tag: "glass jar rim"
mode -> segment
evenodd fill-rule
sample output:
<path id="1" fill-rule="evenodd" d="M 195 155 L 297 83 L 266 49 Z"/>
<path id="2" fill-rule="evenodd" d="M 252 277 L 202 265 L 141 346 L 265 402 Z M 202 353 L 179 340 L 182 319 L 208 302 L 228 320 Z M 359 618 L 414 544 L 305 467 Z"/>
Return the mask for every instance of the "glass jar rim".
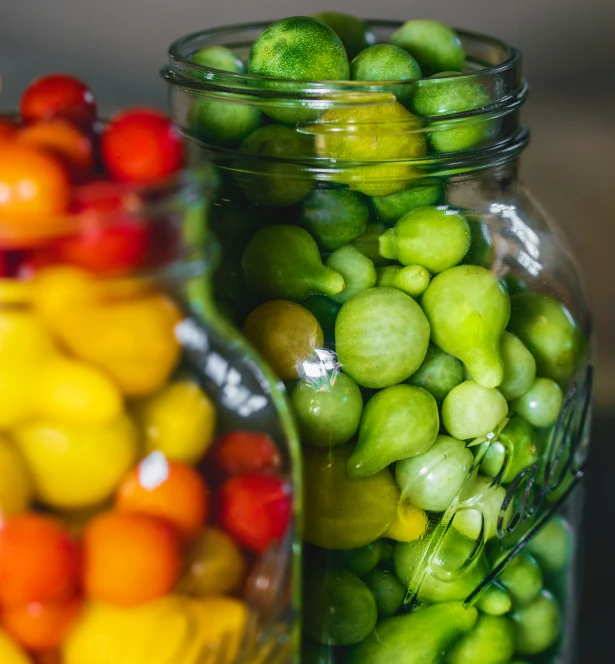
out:
<path id="1" fill-rule="evenodd" d="M 181 37 L 172 42 L 168 49 L 168 53 L 171 63 L 181 71 L 182 84 L 188 84 L 192 73 L 200 74 L 195 80 L 198 86 L 206 82 L 228 91 L 238 93 L 259 92 L 264 96 L 272 93 L 279 96 L 285 92 L 322 93 L 334 94 L 338 92 L 348 93 L 350 91 L 373 93 L 374 86 L 383 91 L 397 89 L 401 86 L 412 86 L 421 78 L 396 81 L 362 81 L 340 80 L 336 81 L 288 79 L 225 71 L 192 62 L 185 54 L 186 49 L 195 42 L 237 33 L 251 29 L 265 30 L 274 21 L 259 21 L 246 23 L 230 24 L 194 32 Z M 442 76 L 437 75 L 429 78 L 433 80 L 453 77 L 457 78 L 474 79 L 487 76 L 495 77 L 520 67 L 522 56 L 518 49 L 495 37 L 474 31 L 453 28 L 461 39 L 483 44 L 490 49 L 501 53 L 500 61 L 473 70 Z M 377 28 L 394 29 L 403 26 L 403 21 L 379 19 L 365 19 L 369 25 Z M 167 66 L 162 71 L 164 77 L 171 82 L 177 73 Z M 276 84 L 275 90 L 268 90 L 262 86 L 263 82 Z"/>

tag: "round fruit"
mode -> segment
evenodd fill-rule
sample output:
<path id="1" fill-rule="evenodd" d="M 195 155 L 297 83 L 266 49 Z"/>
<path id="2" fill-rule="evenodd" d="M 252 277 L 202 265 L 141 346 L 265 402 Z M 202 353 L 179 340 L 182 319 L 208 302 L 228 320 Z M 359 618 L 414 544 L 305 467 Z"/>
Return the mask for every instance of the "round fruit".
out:
<path id="1" fill-rule="evenodd" d="M 213 439 L 216 421 L 216 412 L 214 404 L 208 396 L 196 383 L 185 380 L 171 383 L 152 397 L 142 400 L 135 405 L 135 413 L 145 435 L 145 452 L 161 451 L 168 460 L 194 464 L 205 455 Z"/>
<path id="2" fill-rule="evenodd" d="M 33 484 L 29 469 L 21 455 L 11 442 L 4 437 L 0 435 L 0 519 L 5 519 L 26 510 L 31 500 L 33 492 Z"/>
<path id="3" fill-rule="evenodd" d="M 134 465 L 138 450 L 138 431 L 128 416 L 123 415 L 105 426 L 71 426 L 59 424 L 53 421 L 31 421 L 18 428 L 15 433 L 16 442 L 24 456 L 33 475 L 37 494 L 40 500 L 52 507 L 71 510 L 98 505 L 112 495 L 124 475 Z"/>
<path id="4" fill-rule="evenodd" d="M 274 540 L 282 538 L 290 521 L 292 500 L 287 484 L 281 478 L 270 476 L 251 474 L 234 476 L 225 482 L 219 493 L 220 513 L 220 525 L 245 547 L 258 553 L 264 552 Z"/>
<path id="5" fill-rule="evenodd" d="M 237 545 L 232 538 L 222 531 L 215 528 L 208 528 L 192 543 L 186 553 L 185 560 L 185 572 L 177 587 L 178 592 L 190 595 L 212 595 L 228 593 L 235 591 L 241 583 L 245 575 L 246 569 L 246 563 Z"/>
<path id="6" fill-rule="evenodd" d="M 168 462 L 160 452 L 154 452 L 144 459 L 134 470 L 130 472 L 119 487 L 115 508 L 122 512 L 146 514 L 164 519 L 173 525 L 184 538 L 190 539 L 196 536 L 207 520 L 210 496 L 209 488 L 197 472 L 189 466 L 178 462 Z"/>
<path id="7" fill-rule="evenodd" d="M 342 42 L 347 53 L 348 58 L 352 59 L 360 52 L 364 49 L 376 43 L 377 37 L 366 21 L 354 16 L 343 13 L 331 11 L 323 11 L 311 16 L 321 21 L 334 30 Z"/>
<path id="8" fill-rule="evenodd" d="M 39 653 L 52 650 L 60 646 L 78 618 L 81 608 L 81 600 L 73 598 L 69 600 L 52 603 L 33 603 L 12 607 L 2 612 L 2 621 L 7 631 L 21 644 L 30 651 Z"/>
<path id="9" fill-rule="evenodd" d="M 9 119 L 0 117 L 0 144 L 4 143 L 14 136 L 17 131 L 17 126 Z"/>
<path id="10" fill-rule="evenodd" d="M 281 459 L 280 454 L 274 442 L 268 434 L 264 433 L 244 431 L 234 431 L 222 436 L 216 444 L 213 455 L 216 467 L 222 474 L 234 475 L 246 473 L 258 473 L 264 471 L 271 471 L 279 469 L 281 465 Z"/>
<path id="11" fill-rule="evenodd" d="M 116 605 L 129 607 L 144 603 L 167 594 L 176 583 L 181 567 L 179 542 L 172 526 L 163 520 L 144 514 L 108 512 L 91 521 L 84 535 L 84 586 L 87 593 L 93 599 Z"/>
<path id="12" fill-rule="evenodd" d="M 183 161 L 183 152 L 182 141 L 176 133 L 170 120 L 163 114 L 154 110 L 137 108 L 124 111 L 113 117 L 103 134 L 101 145 L 102 157 L 107 170 L 115 179 L 126 182 L 149 183 L 169 176 L 181 168 Z"/>
<path id="13" fill-rule="evenodd" d="M 32 146 L 21 144 L 17 141 L 5 144 L 0 147 L 0 190 L 3 194 L 0 198 L 0 217 L 7 218 L 25 215 L 31 216 L 60 214 L 66 211 L 70 197 L 70 184 L 66 171 L 61 163 L 53 156 Z"/>
<path id="14" fill-rule="evenodd" d="M 61 526 L 52 519 L 41 515 L 28 513 L 3 521 L 0 527 L 0 603 L 6 607 L 26 604 L 32 602 L 48 602 L 67 597 L 75 588 L 79 566 L 78 554 L 75 544 Z"/>
<path id="15" fill-rule="evenodd" d="M 20 111 L 23 121 L 27 123 L 58 117 L 62 117 L 91 125 L 96 118 L 97 111 L 95 97 L 90 88 L 76 78 L 67 75 L 53 74 L 39 78 L 30 84 L 21 98 Z"/>
<path id="16" fill-rule="evenodd" d="M 225 47 L 220 45 L 216 45 L 202 48 L 191 57 L 191 61 L 199 65 L 220 70 L 238 73 L 242 73 L 245 68 L 241 59 L 236 53 Z"/>
<path id="17" fill-rule="evenodd" d="M 62 118 L 54 118 L 49 120 L 43 120 L 27 126 L 18 132 L 17 137 L 19 142 L 42 148 L 53 153 L 63 161 L 72 173 L 78 175 L 83 175 L 92 171 L 94 164 L 94 156 L 92 140 L 87 134 L 69 121 Z"/>

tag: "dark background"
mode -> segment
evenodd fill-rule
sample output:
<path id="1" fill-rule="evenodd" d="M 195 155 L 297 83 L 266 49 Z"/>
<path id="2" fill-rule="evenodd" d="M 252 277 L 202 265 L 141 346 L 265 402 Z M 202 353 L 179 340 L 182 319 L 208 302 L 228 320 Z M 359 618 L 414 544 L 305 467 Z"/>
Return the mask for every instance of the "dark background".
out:
<path id="1" fill-rule="evenodd" d="M 597 414 L 589 472 L 585 538 L 587 543 L 581 622 L 582 664 L 604 664 L 615 660 L 610 644 L 615 618 L 615 606 L 609 599 L 615 591 L 615 555 L 610 547 L 610 528 L 615 518 L 615 484 L 611 475 L 615 466 L 615 343 L 615 290 L 614 286 L 615 206 L 615 0 L 517 0 L 510 2 L 487 0 L 416 0 L 410 4 L 387 0 L 333 0 L 225 0 L 216 4 L 202 0 L 108 0 L 98 3 L 85 0 L 0 0 L 0 72 L 2 79 L 0 110 L 14 108 L 25 85 L 33 78 L 49 71 L 66 71 L 85 79 L 96 92 L 103 115 L 123 105 L 140 104 L 166 105 L 166 90 L 158 75 L 169 43 L 183 34 L 218 25 L 337 9 L 363 16 L 398 19 L 435 18 L 459 27 L 491 33 L 522 49 L 532 93 L 524 114 L 534 136 L 523 160 L 523 175 L 538 201 L 554 216 L 563 228 L 581 264 L 593 312 L 596 337 L 596 398 Z"/>

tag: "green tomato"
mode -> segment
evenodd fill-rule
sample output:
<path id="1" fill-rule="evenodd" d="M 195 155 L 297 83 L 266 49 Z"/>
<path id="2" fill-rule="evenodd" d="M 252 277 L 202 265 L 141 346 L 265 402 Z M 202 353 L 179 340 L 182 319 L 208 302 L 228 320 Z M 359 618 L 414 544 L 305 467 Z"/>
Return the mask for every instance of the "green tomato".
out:
<path id="1" fill-rule="evenodd" d="M 321 248 L 330 251 L 335 250 L 348 244 L 360 236 L 365 232 L 369 217 L 369 211 L 364 198 L 360 193 L 346 190 L 315 189 L 303 203 L 300 216 L 300 224 L 311 233 Z"/>
<path id="2" fill-rule="evenodd" d="M 525 606 L 532 602 L 539 594 L 543 586 L 543 577 L 541 568 L 537 561 L 529 553 L 522 552 L 510 561 L 507 566 L 499 575 L 498 580 L 508 591 L 516 608 Z"/>
<path id="3" fill-rule="evenodd" d="M 562 629 L 562 621 L 560 609 L 554 597 L 547 590 L 542 590 L 536 599 L 528 605 L 514 612 L 512 618 L 515 624 L 515 649 L 518 654 L 531 656 L 541 653 L 549 648 L 557 641 Z"/>
<path id="4" fill-rule="evenodd" d="M 262 113 L 257 107 L 246 104 L 208 99 L 197 99 L 190 110 L 188 121 L 191 131 L 199 138 L 209 144 L 221 146 L 235 146 L 258 128 L 262 121 Z"/>
<path id="5" fill-rule="evenodd" d="M 393 224 L 406 214 L 411 211 L 417 208 L 436 205 L 441 201 L 443 193 L 443 186 L 439 183 L 434 184 L 424 185 L 419 184 L 412 186 L 387 196 L 379 196 L 370 198 L 370 203 L 378 219 L 386 224 Z"/>
<path id="6" fill-rule="evenodd" d="M 532 385 L 536 376 L 536 362 L 533 356 L 520 339 L 506 330 L 502 335 L 501 346 L 501 352 L 504 369 L 504 379 L 497 388 L 509 402 L 523 395 Z"/>
<path id="7" fill-rule="evenodd" d="M 500 384 L 503 378 L 503 365 L 500 349 L 501 337 L 510 316 L 510 300 L 500 281 L 490 271 L 478 266 L 461 265 L 444 271 L 433 279 L 422 297 L 421 304 L 430 324 L 432 341 L 444 351 L 461 360 L 467 367 L 475 381 L 484 387 L 493 388 Z"/>
<path id="8" fill-rule="evenodd" d="M 490 477 L 496 477 L 505 467 L 500 480 L 504 483 L 510 483 L 523 469 L 529 467 L 539 459 L 538 446 L 538 437 L 533 428 L 522 418 L 515 414 L 509 421 L 499 435 L 497 440 L 491 443 L 481 463 L 481 472 Z"/>
<path id="9" fill-rule="evenodd" d="M 338 35 L 329 27 L 319 20 L 303 16 L 283 18 L 273 23 L 259 35 L 253 43 L 248 60 L 248 71 L 251 75 L 300 81 L 349 80 L 349 64 L 345 49 Z M 298 106 L 294 108 L 280 108 L 279 103 L 262 108 L 268 115 L 279 122 L 293 123 L 313 119 L 315 110 Z M 275 87 L 275 83 L 263 81 L 263 87 Z"/>
<path id="10" fill-rule="evenodd" d="M 352 443 L 329 449 L 303 448 L 303 456 L 305 521 L 304 536 L 308 542 L 327 549 L 353 549 L 372 543 L 384 534 L 396 518 L 399 492 L 390 470 L 385 469 L 365 479 L 355 480 L 349 478 L 346 473 L 346 466 L 353 450 Z"/>
<path id="11" fill-rule="evenodd" d="M 456 76 L 454 72 L 444 71 L 420 82 L 413 97 L 413 109 L 419 115 L 431 118 L 433 130 L 429 132 L 429 141 L 436 152 L 454 152 L 471 149 L 476 147 L 495 135 L 497 125 L 493 119 L 487 119 L 479 114 L 458 120 L 452 128 L 446 123 L 441 126 L 436 122 L 439 115 L 452 115 L 486 107 L 491 103 L 490 95 L 479 81 L 472 77 Z"/>
<path id="12" fill-rule="evenodd" d="M 493 483 L 492 479 L 478 474 L 472 487 L 462 495 L 462 499 L 452 521 L 455 530 L 470 540 L 476 542 L 482 534 L 484 541 L 489 540 L 496 535 L 498 522 L 504 501 L 506 497 L 506 490 L 501 486 Z M 504 515 L 503 523 L 504 527 L 508 524 L 512 506 L 510 506 Z"/>
<path id="13" fill-rule="evenodd" d="M 235 172 L 235 179 L 252 202 L 261 205 L 275 207 L 288 207 L 301 202 L 312 191 L 313 183 L 303 171 L 301 165 L 295 163 L 291 160 L 313 157 L 313 148 L 311 138 L 295 130 L 281 125 L 269 125 L 260 127 L 247 136 L 240 145 L 239 152 L 251 155 L 238 159 Z"/>
<path id="14" fill-rule="evenodd" d="M 556 382 L 548 378 L 537 378 L 529 389 L 520 397 L 511 402 L 511 408 L 516 411 L 531 424 L 536 427 L 545 428 L 555 424 L 563 404 L 563 392 Z"/>
<path id="15" fill-rule="evenodd" d="M 441 350 L 437 346 L 430 344 L 422 364 L 407 380 L 408 383 L 424 388 L 432 394 L 437 402 L 441 403 L 451 390 L 465 380 L 463 364 L 456 358 Z"/>
<path id="16" fill-rule="evenodd" d="M 287 225 L 265 227 L 254 234 L 242 256 L 241 263 L 245 279 L 252 289 L 269 297 L 300 301 L 311 295 L 320 294 L 330 296 L 341 292 L 344 288 L 344 279 L 339 273 L 323 265 L 317 245 L 308 232 L 299 227 Z"/>
<path id="17" fill-rule="evenodd" d="M 390 571 L 381 569 L 375 569 L 366 577 L 365 582 L 372 592 L 376 602 L 379 617 L 389 617 L 393 615 L 398 611 L 402 604 L 406 595 L 406 589 Z"/>
<path id="18" fill-rule="evenodd" d="M 396 266 L 385 266 L 377 270 L 378 277 L 377 286 L 387 286 L 395 288 L 407 294 L 416 299 L 422 295 L 429 285 L 430 279 L 429 273 L 423 266 L 417 265 L 412 265 L 401 268 Z"/>
<path id="19" fill-rule="evenodd" d="M 442 71 L 451 71 L 462 72 L 465 64 L 465 53 L 460 39 L 452 29 L 435 20 L 410 20 L 394 33 L 390 41 L 394 44 L 409 52 L 418 62 L 425 76 L 430 76 Z"/>
<path id="20" fill-rule="evenodd" d="M 371 223 L 367 225 L 364 233 L 355 239 L 351 244 L 360 252 L 371 260 L 376 267 L 380 267 L 390 265 L 391 261 L 380 256 L 379 251 L 379 236 L 387 229 L 382 223 Z"/>
<path id="21" fill-rule="evenodd" d="M 495 581 L 491 581 L 486 587 L 479 596 L 475 606 L 482 612 L 489 615 L 498 616 L 507 614 L 512 608 L 512 600 L 507 590 Z"/>
<path id="22" fill-rule="evenodd" d="M 326 264 L 328 267 L 342 275 L 345 285 L 344 289 L 338 294 L 331 296 L 333 300 L 341 304 L 346 302 L 359 293 L 375 286 L 377 279 L 377 274 L 373 262 L 352 246 L 345 246 L 337 250 L 326 259 Z"/>
<path id="23" fill-rule="evenodd" d="M 508 664 L 515 651 L 515 629 L 513 624 L 508 618 L 485 615 L 480 615 L 473 630 L 463 636 L 447 657 L 447 664 Z"/>
<path id="24" fill-rule="evenodd" d="M 429 340 L 429 325 L 421 307 L 409 296 L 393 288 L 375 287 L 359 293 L 343 305 L 336 320 L 335 337 L 338 358 L 345 372 L 353 378 L 360 386 L 377 389 L 394 385 L 405 380 L 419 367 L 425 356 Z"/>
<path id="25" fill-rule="evenodd" d="M 422 78 L 422 72 L 416 60 L 405 50 L 391 44 L 378 44 L 361 51 L 352 61 L 350 67 L 351 80 L 376 82 L 395 81 L 411 81 Z M 415 85 L 401 84 L 390 89 L 402 104 L 408 103 L 412 96 Z"/>
<path id="26" fill-rule="evenodd" d="M 483 436 L 494 431 L 508 413 L 508 404 L 502 395 L 497 389 L 484 387 L 473 381 L 464 381 L 450 391 L 444 400 L 442 407 L 442 421 L 448 432 L 453 436 L 461 440 L 465 440 Z"/>
<path id="27" fill-rule="evenodd" d="M 464 215 L 469 225 L 471 237 L 471 241 L 469 250 L 462 262 L 463 264 L 480 266 L 487 269 L 491 269 L 495 260 L 495 249 L 492 231 L 490 225 L 479 218 L 472 218 L 476 216 L 471 213 L 465 212 Z M 507 286 L 507 293 L 510 293 Z"/>
<path id="28" fill-rule="evenodd" d="M 541 529 L 527 545 L 527 549 L 537 560 L 546 574 L 551 575 L 561 573 L 569 563 L 573 547 L 573 536 L 569 525 L 561 516 L 555 516 Z"/>
<path id="29" fill-rule="evenodd" d="M 582 333 L 572 315 L 562 303 L 549 296 L 537 293 L 522 293 L 511 298 L 511 312 L 509 330 L 521 339 L 536 359 L 538 375 L 555 380 L 563 389 L 576 370 L 585 346 Z"/>
<path id="30" fill-rule="evenodd" d="M 383 257 L 397 260 L 404 265 L 420 264 L 433 274 L 449 269 L 461 261 L 469 249 L 470 243 L 470 231 L 467 223 L 463 217 L 455 211 L 446 208 L 424 207 L 413 210 L 402 217 L 393 228 L 386 231 L 380 238 L 379 252 Z"/>
<path id="31" fill-rule="evenodd" d="M 328 11 L 317 13 L 311 16 L 321 21 L 334 30 L 342 42 L 347 53 L 349 59 L 352 59 L 362 50 L 376 43 L 376 36 L 367 23 L 367 22 L 354 16 L 343 13 Z"/>
<path id="32" fill-rule="evenodd" d="M 373 570 L 377 566 L 381 559 L 382 547 L 382 540 L 377 540 L 365 546 L 354 549 L 340 550 L 329 551 L 326 563 L 335 568 L 341 568 L 359 576 L 364 576 Z"/>
<path id="33" fill-rule="evenodd" d="M 312 639 L 328 645 L 351 645 L 362 642 L 375 627 L 377 620 L 377 606 L 373 595 L 364 582 L 348 571 L 340 570 L 328 572 L 315 571 L 307 576 L 304 585 L 304 598 L 305 606 L 303 624 L 304 630 Z"/>
<path id="34" fill-rule="evenodd" d="M 395 468 L 395 476 L 403 498 L 409 499 L 412 504 L 422 509 L 438 512 L 443 512 L 448 508 L 461 488 L 473 461 L 473 455 L 463 442 L 447 436 L 439 435 L 430 449 L 417 456 L 399 461 Z"/>
<path id="35" fill-rule="evenodd" d="M 350 649 L 344 662 L 346 664 L 431 664 L 441 661 L 442 656 L 466 633 L 472 629 L 476 622 L 478 613 L 474 607 L 466 608 L 462 602 L 446 602 L 430 606 L 400 616 L 388 618 L 379 622 L 373 632 L 361 644 Z"/>
<path id="36" fill-rule="evenodd" d="M 380 471 L 395 461 L 419 455 L 429 449 L 436 439 L 439 427 L 439 418 L 437 405 L 432 395 L 419 387 L 408 385 L 396 385 L 377 392 L 366 404 L 361 421 L 358 441 L 347 466 L 347 474 L 352 478 L 364 478 Z"/>
<path id="37" fill-rule="evenodd" d="M 345 443 L 354 435 L 358 428 L 363 408 L 362 393 L 354 381 L 343 372 L 314 383 L 297 382 L 291 391 L 291 400 L 303 443 L 317 447 L 328 448 Z"/>
<path id="38" fill-rule="evenodd" d="M 221 45 L 205 47 L 196 52 L 191 58 L 191 61 L 199 65 L 224 71 L 239 73 L 245 72 L 245 65 L 239 56 L 231 50 Z"/>

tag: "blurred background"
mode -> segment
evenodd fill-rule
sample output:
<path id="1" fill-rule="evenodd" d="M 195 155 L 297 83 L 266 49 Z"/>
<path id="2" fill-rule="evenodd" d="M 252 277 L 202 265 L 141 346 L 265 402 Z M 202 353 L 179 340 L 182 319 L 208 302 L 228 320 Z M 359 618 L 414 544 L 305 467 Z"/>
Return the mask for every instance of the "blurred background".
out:
<path id="1" fill-rule="evenodd" d="M 534 135 L 523 161 L 523 174 L 535 196 L 563 228 L 581 264 L 594 314 L 596 341 L 596 424 L 589 473 L 587 551 L 582 618 L 583 664 L 612 661 L 614 655 L 606 656 L 615 609 L 608 599 L 615 590 L 615 574 L 610 547 L 605 545 L 606 529 L 615 517 L 615 497 L 610 469 L 615 465 L 615 342 L 615 280 L 612 273 L 615 236 L 614 194 L 615 118 L 615 0 L 518 0 L 514 2 L 419 0 L 407 4 L 389 0 L 259 0 L 227 0 L 216 4 L 195 0 L 108 0 L 96 3 L 73 0 L 0 0 L 0 73 L 2 77 L 0 109 L 14 108 L 25 85 L 38 74 L 65 70 L 87 81 L 96 92 L 103 115 L 129 104 L 151 104 L 165 109 L 166 89 L 158 74 L 170 42 L 183 34 L 218 25 L 330 10 L 346 11 L 361 16 L 396 19 L 435 18 L 458 27 L 490 33 L 520 48 L 524 52 L 526 74 L 532 90 L 524 116 Z"/>

